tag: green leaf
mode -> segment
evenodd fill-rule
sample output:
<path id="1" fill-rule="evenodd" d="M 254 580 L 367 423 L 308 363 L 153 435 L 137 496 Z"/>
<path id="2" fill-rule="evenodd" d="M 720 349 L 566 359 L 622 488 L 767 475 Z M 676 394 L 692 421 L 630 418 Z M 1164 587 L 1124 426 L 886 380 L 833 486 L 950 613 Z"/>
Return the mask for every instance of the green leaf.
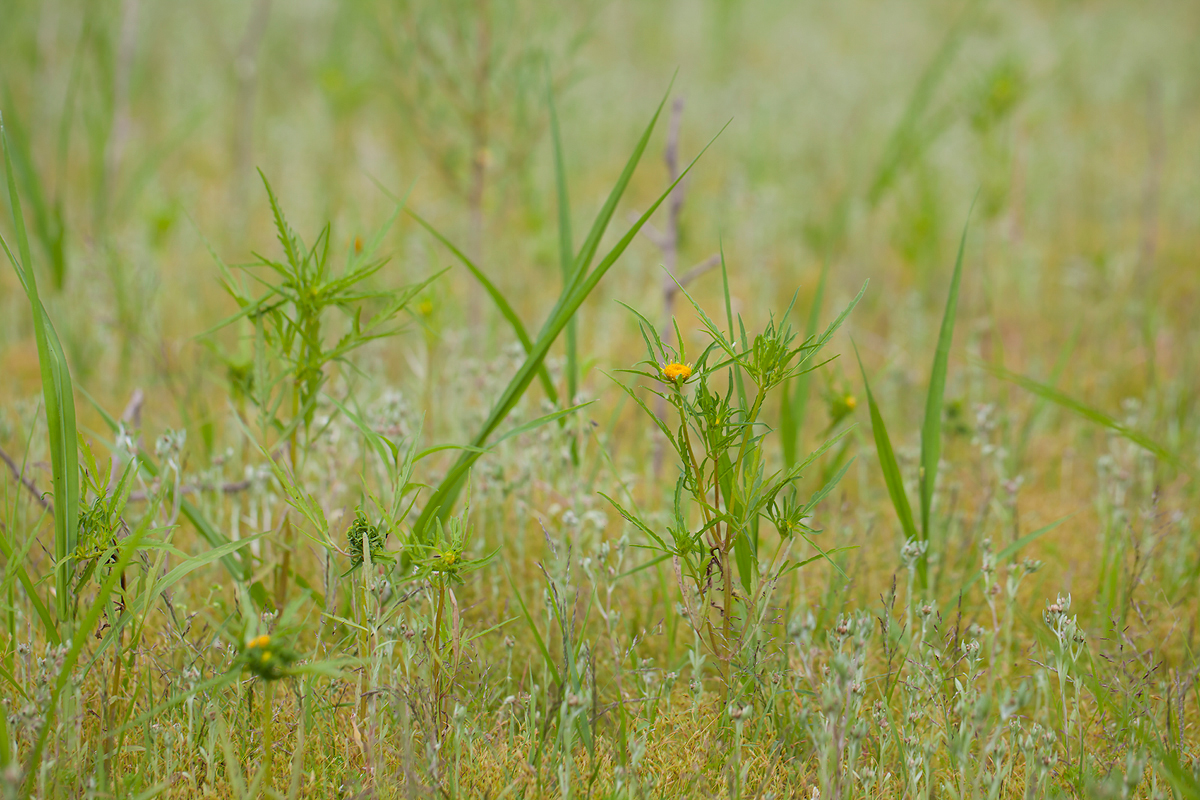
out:
<path id="1" fill-rule="evenodd" d="M 451 251 L 472 274 L 483 287 L 501 314 L 510 325 L 527 354 L 532 351 L 533 344 L 523 324 L 513 308 L 492 281 L 459 249 L 422 217 L 412 210 L 407 210 L 406 213 Z M 558 402 L 557 392 L 543 363 L 539 366 L 538 375 L 544 390 L 553 404 Z"/>
<path id="2" fill-rule="evenodd" d="M 148 530 L 151 515 L 147 515 L 133 532 L 119 545 L 120 554 L 98 591 L 84 618 L 75 632 L 72 645 L 63 661 L 62 667 L 51 691 L 49 701 L 43 708 L 46 718 L 38 733 L 30 752 L 25 772 L 26 779 L 23 794 L 28 795 L 34 787 L 34 776 L 38 775 L 42 756 L 49 732 L 56 729 L 55 720 L 59 698 L 72 677 L 74 668 L 85 646 L 90 643 L 91 634 L 107 605 L 107 600 L 137 552 L 139 543 Z"/>
<path id="3" fill-rule="evenodd" d="M 212 547 L 219 547 L 229 544 L 230 540 L 213 525 L 191 501 L 184 499 L 180 501 L 180 511 Z M 235 580 L 243 580 L 249 577 L 251 566 L 248 560 L 240 559 L 231 552 L 221 556 L 221 563 Z M 79 391 L 88 400 L 101 416 L 111 431 L 116 432 L 119 427 L 117 420 L 108 413 L 86 390 L 80 387 Z M 138 455 L 138 466 L 151 478 L 159 476 L 159 469 L 151 456 L 143 450 Z"/>
<path id="4" fill-rule="evenodd" d="M 606 273 L 627 248 L 651 216 L 707 150 L 707 145 L 647 210 L 590 273 L 586 271 L 609 219 L 649 141 L 650 135 L 666 100 L 665 95 L 593 226 L 588 239 L 576 260 L 575 269 L 571 284 L 564 289 L 534 343 L 532 350 L 499 398 L 479 431 L 470 443 L 473 447 L 483 447 L 491 435 L 519 401 L 534 378 L 556 338 Z M 448 515 L 466 480 L 466 473 L 478 457 L 478 453 L 464 453 L 443 479 L 424 508 L 414 527 L 416 537 L 426 537 L 431 529 L 431 521 Z"/>
<path id="5" fill-rule="evenodd" d="M 1070 514 L 1033 532 L 1022 537 L 996 553 L 995 560 L 997 564 L 1014 555 L 1027 545 L 1040 538 L 1054 529 L 1075 514 Z M 983 574 L 981 569 L 975 573 L 971 578 L 962 585 L 960 592 L 965 594 L 977 582 L 982 579 Z"/>
<path id="6" fill-rule="evenodd" d="M 1190 473 L 1194 471 L 1190 466 L 1181 462 L 1177 454 L 1140 432 L 1119 422 L 1112 417 L 1077 400 L 1049 386 L 1022 375 L 1011 372 L 1001 367 L 981 362 L 975 362 L 981 367 L 999 378 L 1006 380 L 1019 386 L 1131 441 L 1150 452 L 1165 462 Z"/>
<path id="7" fill-rule="evenodd" d="M 867 396 L 873 432 L 880 464 L 891 501 L 896 512 L 907 540 L 915 540 L 919 538 L 909 501 L 906 495 L 900 470 L 882 417 L 875 401 L 860 357 L 855 346 L 855 352 L 862 374 Z"/>
<path id="8" fill-rule="evenodd" d="M 495 440 L 492 445 L 493 447 L 509 439 L 564 417 L 595 402 L 589 401 L 547 414 L 513 428 Z M 481 451 L 477 448 L 471 448 L 477 456 Z"/>
<path id="9" fill-rule="evenodd" d="M 810 510 L 814 509 L 823 499 L 829 495 L 842 479 L 855 459 L 855 457 L 851 457 L 829 481 L 818 491 L 813 494 L 806 506 L 806 509 Z"/>
<path id="10" fill-rule="evenodd" d="M 56 610 L 60 621 L 68 621 L 72 606 L 70 597 L 74 564 L 71 556 L 76 542 L 80 498 L 76 416 L 71 377 L 63 348 L 40 298 L 6 133 L 0 118 L 0 139 L 3 145 L 8 188 L 19 258 L 15 256 L 0 236 L 0 242 L 20 280 L 31 305 L 48 427 L 54 493 Z"/>
<path id="11" fill-rule="evenodd" d="M 932 500 L 941 452 L 941 442 L 943 406 L 949 355 L 955 321 L 967 231 L 967 224 L 963 231 L 943 317 L 931 373 L 921 437 L 920 502 L 922 536 L 928 540 L 930 533 L 930 521 Z"/>
<path id="12" fill-rule="evenodd" d="M 552 81 L 547 79 L 547 99 L 550 117 L 551 135 L 554 153 L 558 219 L 560 265 L 564 287 L 572 282 L 575 269 L 568 188 L 560 130 L 554 98 Z M 576 332 L 577 322 L 573 316 L 567 323 L 565 331 L 567 402 L 572 402 L 577 394 L 579 375 L 577 352 Z"/>
<path id="13" fill-rule="evenodd" d="M 805 419 L 810 390 L 810 377 L 808 372 L 803 372 L 792 381 L 783 382 L 780 432 L 785 466 L 790 468 L 795 462 L 799 436 Z M 805 341 L 811 340 L 816 334 L 829 268 L 829 258 L 823 261 L 816 291 L 805 328 Z"/>
<path id="14" fill-rule="evenodd" d="M 520 593 L 515 584 L 506 566 L 504 572 L 512 591 L 512 595 L 516 600 L 529 629 L 533 635 L 536 644 L 543 657 L 546 664 L 551 673 L 556 684 L 561 684 L 561 676 L 553 659 Z"/>

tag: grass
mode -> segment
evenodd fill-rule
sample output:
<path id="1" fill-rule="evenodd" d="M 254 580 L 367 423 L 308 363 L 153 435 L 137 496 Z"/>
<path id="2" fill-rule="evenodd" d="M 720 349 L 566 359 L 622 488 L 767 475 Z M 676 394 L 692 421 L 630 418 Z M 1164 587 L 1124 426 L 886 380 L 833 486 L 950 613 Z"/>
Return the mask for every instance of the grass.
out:
<path id="1" fill-rule="evenodd" d="M 0 288 L 0 791 L 7 797 L 401 797 L 1200 798 L 1200 664 L 1195 657 L 1200 551 L 1195 531 L 1197 288 L 1195 8 L 1092 3 L 600 4 L 325 2 L 88 5 L 16 2 L 0 32 L 5 167 Z M 665 318 L 658 248 L 637 235 L 684 180 L 688 192 L 674 244 L 684 264 L 721 252 L 723 269 L 678 287 L 684 308 Z M 664 145 L 699 155 L 677 180 L 658 155 Z M 666 101 L 687 95 L 678 136 L 657 123 Z"/>

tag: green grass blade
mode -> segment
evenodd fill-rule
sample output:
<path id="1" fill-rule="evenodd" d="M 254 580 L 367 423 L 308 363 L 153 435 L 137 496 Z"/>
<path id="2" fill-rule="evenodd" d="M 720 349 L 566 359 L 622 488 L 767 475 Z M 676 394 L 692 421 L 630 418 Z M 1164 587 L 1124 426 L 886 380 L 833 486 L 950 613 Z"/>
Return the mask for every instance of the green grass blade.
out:
<path id="1" fill-rule="evenodd" d="M 25 553 L 15 553 L 1 535 L 0 537 L 0 552 L 5 558 L 6 568 L 22 585 L 38 618 L 41 622 L 45 630 L 47 638 L 52 644 L 59 645 L 60 639 L 55 618 L 38 593 L 36 586 L 28 574 L 23 563 Z M 23 549 L 27 550 L 32 543 L 28 541 Z M 9 582 L 12 578 L 6 577 L 5 583 Z"/>
<path id="2" fill-rule="evenodd" d="M 1019 474 L 1034 427 L 1050 402 L 1044 397 L 1038 396 L 1037 400 L 1020 429 L 1017 445 L 1013 450 L 1010 474 Z M 1070 356 L 1078 342 L 1082 326 L 1082 320 L 1076 324 L 1071 335 L 1061 349 L 1051 372 L 1047 385 L 1055 389 L 1070 359 Z"/>
<path id="3" fill-rule="evenodd" d="M 534 343 L 533 349 L 494 405 L 492 412 L 470 444 L 481 449 L 490 436 L 521 398 L 534 377 L 558 335 L 610 268 L 623 253 L 652 215 L 711 145 L 711 140 L 616 244 L 585 278 L 578 265 L 590 263 L 589 259 L 577 258 L 577 271 L 570 285 L 560 297 Z M 478 458 L 478 453 L 470 452 L 463 454 L 439 484 L 414 526 L 414 533 L 419 539 L 426 536 L 432 520 L 446 516 L 464 485 L 467 472 Z M 634 167 L 647 145 L 652 127 L 663 107 L 661 103 L 622 175 L 617 188 L 623 192 Z M 612 215 L 609 205 L 616 205 L 611 195 L 600 215 L 606 220 Z"/>
<path id="4" fill-rule="evenodd" d="M 780 430 L 785 468 L 790 468 L 796 461 L 799 435 L 804 423 L 810 392 L 810 374 L 804 371 L 793 380 L 784 382 L 782 389 L 781 421 Z M 816 335 L 829 269 L 829 259 L 824 259 L 813 301 L 810 308 L 803 341 L 809 341 Z"/>
<path id="5" fill-rule="evenodd" d="M 550 422 L 559 420 L 578 410 L 590 405 L 596 401 L 591 401 L 552 412 L 525 423 L 516 427 L 494 440 L 493 447 L 507 440 L 527 432 Z"/>
<path id="6" fill-rule="evenodd" d="M 70 600 L 73 571 L 72 555 L 78 528 L 78 514 L 80 497 L 76 418 L 72 383 L 63 348 L 40 298 L 6 133 L 0 118 L 0 138 L 3 144 L 7 182 L 19 257 L 15 258 L 5 242 L 3 247 L 21 282 L 31 306 L 38 352 L 50 445 L 55 506 L 55 563 L 56 607 L 60 621 L 67 621 L 72 607 Z"/>
<path id="7" fill-rule="evenodd" d="M 729 329 L 730 340 L 733 341 L 737 339 L 734 323 L 727 268 L 722 240 L 719 245 L 722 276 L 722 284 L 725 307 Z M 742 372 L 739 364 L 734 363 L 733 370 L 740 404 L 744 407 L 748 407 Z M 677 282 L 681 291 L 693 306 L 695 308 L 700 309 L 698 305 Z M 746 350 L 747 343 L 742 341 L 742 353 Z M 732 350 L 729 354 L 736 359 L 736 355 Z"/>
<path id="8" fill-rule="evenodd" d="M 916 162 L 922 152 L 939 133 L 938 127 L 928 121 L 927 111 L 938 87 L 948 72 L 959 46 L 965 37 L 967 22 L 976 3 L 972 2 L 950 28 L 934 56 L 922 73 L 900 119 L 890 135 L 882 157 L 867 192 L 867 200 L 871 207 L 875 207 L 904 171 Z M 922 128 L 923 120 L 927 124 Z"/>
<path id="9" fill-rule="evenodd" d="M 1022 537 L 1001 550 L 995 555 L 995 563 L 999 564 L 1014 555 L 1027 545 L 1040 538 L 1054 529 L 1075 514 L 1070 514 Z M 964 594 L 978 582 L 983 576 L 982 571 L 977 571 L 969 580 L 965 582 L 960 590 Z"/>
<path id="10" fill-rule="evenodd" d="M 884 422 L 874 398 L 861 360 L 855 347 L 867 397 L 873 432 L 880 464 L 891 500 L 907 540 L 918 540 L 918 534 L 910 504 L 905 491 L 901 474 Z"/>
<path id="11" fill-rule="evenodd" d="M 1193 467 L 1180 461 L 1178 455 L 1141 432 L 1119 422 L 1114 418 L 1075 399 L 1052 387 L 995 365 L 977 362 L 979 366 L 990 372 L 997 377 L 1015 384 L 1034 394 L 1058 405 L 1135 443 L 1165 462 L 1190 473 L 1195 471 Z"/>
<path id="12" fill-rule="evenodd" d="M 536 644 L 548 668 L 552 674 L 556 684 L 561 684 L 561 676 L 545 642 L 538 629 L 509 571 L 505 568 L 505 576 L 512 590 L 512 596 L 516 599 L 526 623 L 534 638 Z"/>
<path id="13" fill-rule="evenodd" d="M 511 305 L 490 279 L 457 247 L 425 220 L 413 211 L 407 210 L 410 216 L 455 255 L 472 274 L 483 287 L 502 315 L 512 328 L 526 353 L 532 352 L 533 344 L 522 322 Z M 539 367 L 538 376 L 547 395 L 552 403 L 558 404 L 558 396 L 544 363 Z"/>
<path id="14" fill-rule="evenodd" d="M 921 433 L 920 501 L 921 529 L 923 537 L 928 539 L 930 535 L 930 521 L 932 500 L 941 452 L 942 415 L 950 346 L 952 342 L 962 270 L 963 259 L 967 234 L 967 225 L 964 226 L 940 330 L 929 383 L 924 420 Z"/>
<path id="15" fill-rule="evenodd" d="M 19 119 L 12 110 L 16 105 L 6 82 L 4 95 L 7 106 L 10 110 L 9 128 L 12 134 L 8 141 L 25 198 L 30 202 L 34 233 L 49 258 L 54 289 L 62 291 L 66 274 L 65 235 L 61 201 L 56 201 L 52 205 L 47 202 L 47 193 L 31 156 L 28 136 Z"/>
<path id="16" fill-rule="evenodd" d="M 557 203 L 560 265 L 564 287 L 570 285 L 574 276 L 574 253 L 570 214 L 570 205 L 563 149 L 552 83 L 547 81 L 547 100 L 549 109 L 551 133 L 554 155 Z M 579 376 L 577 349 L 577 322 L 574 316 L 568 321 L 565 331 L 567 403 L 573 402 L 578 390 Z"/>
<path id="17" fill-rule="evenodd" d="M 671 89 L 670 84 L 667 90 L 618 179 L 593 223 L 572 267 L 572 280 L 564 295 L 569 296 L 573 287 L 580 281 L 588 269 L 599 247 L 600 242 L 616 209 L 617 204 L 623 195 L 646 148 Z"/>

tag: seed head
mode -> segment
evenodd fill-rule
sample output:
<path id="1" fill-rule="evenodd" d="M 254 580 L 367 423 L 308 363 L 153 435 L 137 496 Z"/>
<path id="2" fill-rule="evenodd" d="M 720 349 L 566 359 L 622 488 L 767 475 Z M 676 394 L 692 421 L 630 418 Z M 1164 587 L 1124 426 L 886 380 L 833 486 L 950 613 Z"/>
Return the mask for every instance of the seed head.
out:
<path id="1" fill-rule="evenodd" d="M 380 526 L 371 524 L 363 512 L 359 510 L 353 523 L 347 532 L 347 537 L 352 565 L 357 566 L 364 562 L 364 536 L 373 562 L 377 555 L 383 555 L 385 546 L 386 534 L 380 530 Z"/>

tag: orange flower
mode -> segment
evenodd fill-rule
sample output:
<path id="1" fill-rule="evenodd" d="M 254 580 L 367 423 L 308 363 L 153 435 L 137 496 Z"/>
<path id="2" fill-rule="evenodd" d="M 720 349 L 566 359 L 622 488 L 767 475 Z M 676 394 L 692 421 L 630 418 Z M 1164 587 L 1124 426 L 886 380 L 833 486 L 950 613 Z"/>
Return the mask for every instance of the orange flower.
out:
<path id="1" fill-rule="evenodd" d="M 661 373 L 664 378 L 673 382 L 686 379 L 691 376 L 692 372 L 691 366 L 680 363 L 674 362 L 666 365 L 661 368 Z"/>
<path id="2" fill-rule="evenodd" d="M 263 634 L 250 641 L 247 646 L 249 648 L 266 648 L 270 643 L 270 635 Z"/>

